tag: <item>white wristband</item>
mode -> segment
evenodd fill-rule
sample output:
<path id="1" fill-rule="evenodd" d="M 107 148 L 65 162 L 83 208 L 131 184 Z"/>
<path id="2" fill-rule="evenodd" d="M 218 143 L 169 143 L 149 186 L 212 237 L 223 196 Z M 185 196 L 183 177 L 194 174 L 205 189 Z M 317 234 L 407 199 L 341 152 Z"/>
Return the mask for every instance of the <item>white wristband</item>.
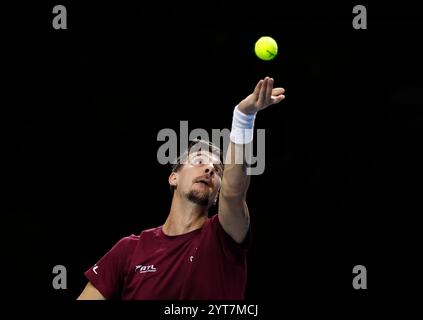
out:
<path id="1" fill-rule="evenodd" d="M 238 104 L 234 109 L 232 122 L 232 126 L 230 136 L 231 141 L 237 144 L 246 144 L 250 143 L 253 139 L 253 132 L 254 124 L 256 113 L 252 114 L 246 114 L 238 110 Z"/>

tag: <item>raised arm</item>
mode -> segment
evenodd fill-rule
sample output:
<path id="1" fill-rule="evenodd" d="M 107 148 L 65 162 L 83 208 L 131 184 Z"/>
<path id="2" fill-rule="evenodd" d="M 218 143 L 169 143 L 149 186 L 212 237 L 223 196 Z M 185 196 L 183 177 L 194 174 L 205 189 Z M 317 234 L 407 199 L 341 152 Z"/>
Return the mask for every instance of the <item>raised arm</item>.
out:
<path id="1" fill-rule="evenodd" d="M 238 243 L 242 243 L 248 231 L 250 221 L 248 207 L 246 203 L 246 196 L 250 181 L 250 177 L 246 171 L 246 163 L 244 157 L 244 149 L 245 145 L 251 142 L 252 136 L 241 134 L 250 127 L 250 133 L 252 133 L 252 125 L 254 121 L 255 114 L 271 105 L 278 103 L 285 98 L 283 88 L 273 88 L 274 79 L 267 77 L 258 82 L 253 93 L 240 102 L 234 112 L 234 119 L 231 132 L 231 137 L 225 161 L 225 166 L 219 198 L 219 220 L 224 230 Z"/>

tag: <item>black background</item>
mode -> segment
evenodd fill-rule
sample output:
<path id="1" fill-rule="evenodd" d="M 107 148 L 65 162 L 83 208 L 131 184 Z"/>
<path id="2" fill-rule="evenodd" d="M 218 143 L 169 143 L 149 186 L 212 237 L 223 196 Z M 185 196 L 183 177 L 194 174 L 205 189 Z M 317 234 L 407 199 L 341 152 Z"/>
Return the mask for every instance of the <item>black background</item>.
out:
<path id="1" fill-rule="evenodd" d="M 276 86 L 286 87 L 286 100 L 257 115 L 256 128 L 266 129 L 266 169 L 264 174 L 253 177 L 248 195 L 254 243 L 250 253 L 247 298 L 251 301 L 273 301 L 285 296 L 297 301 L 305 298 L 340 299 L 359 303 L 381 296 L 402 296 L 418 286 L 421 276 L 419 223 L 422 173 L 422 113 L 423 71 L 422 20 L 417 7 L 405 2 L 386 6 L 352 2 L 339 5 L 325 3 L 288 5 L 280 2 L 236 3 L 187 1 L 171 4 L 91 3 L 62 2 L 68 10 L 68 30 L 54 30 L 52 9 L 55 4 L 19 4 L 1 9 L 1 72 L 3 78 L 1 112 L 4 134 L 4 212 L 1 216 L 3 283 L 11 297 L 29 296 L 33 299 L 56 300 L 75 300 L 87 282 L 82 274 L 122 237 L 163 223 L 168 213 L 171 198 L 167 181 L 170 168 L 159 164 L 155 157 L 162 142 L 157 141 L 157 133 L 165 127 L 179 131 L 179 120 L 189 120 L 189 128 L 230 128 L 233 107 L 252 91 L 257 81 L 265 76 L 274 77 Z M 262 35 L 273 36 L 279 43 L 279 54 L 273 61 L 265 62 L 256 58 L 253 52 L 254 43 Z M 65 265 L 68 272 L 68 290 L 54 290 L 51 284 L 53 266 Z M 352 9 L 355 4 L 365 4 L 368 11 L 368 30 L 354 30 Z M 354 291 L 352 268 L 360 264 L 366 266 L 368 273 L 368 291 Z"/>

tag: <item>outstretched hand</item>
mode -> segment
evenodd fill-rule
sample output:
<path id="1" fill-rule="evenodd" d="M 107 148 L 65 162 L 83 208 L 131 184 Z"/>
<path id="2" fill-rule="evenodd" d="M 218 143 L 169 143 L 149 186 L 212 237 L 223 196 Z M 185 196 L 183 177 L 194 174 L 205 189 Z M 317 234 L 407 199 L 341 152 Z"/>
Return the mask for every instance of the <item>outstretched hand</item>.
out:
<path id="1" fill-rule="evenodd" d="M 253 114 L 268 107 L 269 106 L 281 102 L 285 97 L 285 89 L 281 87 L 273 88 L 274 81 L 273 78 L 266 77 L 259 81 L 256 86 L 253 93 L 251 94 L 239 103 L 238 110 L 246 114 Z"/>

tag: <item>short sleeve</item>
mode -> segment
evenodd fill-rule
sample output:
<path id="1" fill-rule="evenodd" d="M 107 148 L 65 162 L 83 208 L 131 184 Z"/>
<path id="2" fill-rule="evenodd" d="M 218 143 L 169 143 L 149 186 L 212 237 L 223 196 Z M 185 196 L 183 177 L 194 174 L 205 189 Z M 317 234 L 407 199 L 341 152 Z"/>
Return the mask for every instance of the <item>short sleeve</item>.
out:
<path id="1" fill-rule="evenodd" d="M 134 246 L 135 242 L 133 236 L 121 238 L 97 263 L 84 273 L 85 275 L 95 288 L 107 299 L 116 299 L 120 297 L 125 273 L 130 259 L 131 250 Z"/>

